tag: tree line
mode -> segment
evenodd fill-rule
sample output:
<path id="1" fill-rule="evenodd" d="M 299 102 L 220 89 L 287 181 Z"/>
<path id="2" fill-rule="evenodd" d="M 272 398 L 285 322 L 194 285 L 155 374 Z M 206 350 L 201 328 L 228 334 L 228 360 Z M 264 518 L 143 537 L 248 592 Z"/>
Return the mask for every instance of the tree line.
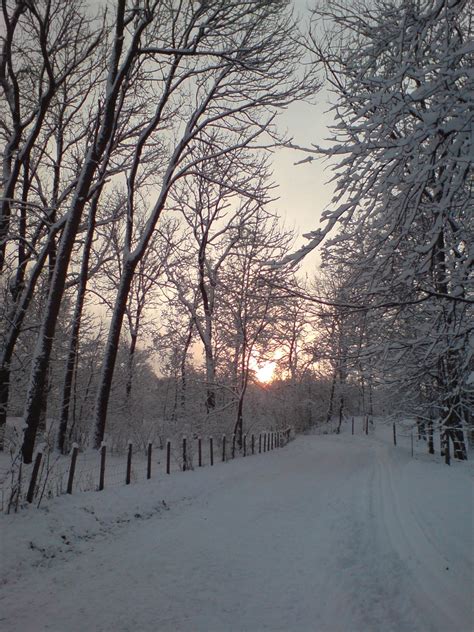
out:
<path id="1" fill-rule="evenodd" d="M 23 416 L 22 456 L 28 464 L 49 416 L 55 418 L 56 447 L 64 453 L 75 440 L 98 447 L 107 435 L 155 432 L 158 418 L 178 432 L 186 426 L 197 431 L 201 424 L 229 424 L 241 444 L 246 424 L 259 415 L 294 416 L 300 428 L 355 408 L 371 413 L 403 398 L 402 413 L 440 424 L 455 443 L 458 458 L 466 455 L 462 432 L 472 405 L 472 140 L 472 21 L 467 2 L 440 0 L 394 0 L 390 2 L 328 2 L 314 10 L 310 26 L 299 23 L 282 0 L 176 2 L 172 0 L 117 0 L 113 8 L 66 0 L 2 0 L 4 28 L 0 69 L 3 152 L 0 227 L 1 294 L 0 417 L 2 444 L 7 414 Z M 271 152 L 293 143 L 277 128 L 277 114 L 296 100 L 313 99 L 324 81 L 334 93 L 335 124 L 330 146 L 299 148 L 332 161 L 336 192 L 322 228 L 310 234 L 309 245 L 292 255 L 293 234 L 283 228 L 268 209 L 276 194 L 271 171 Z M 295 264 L 316 245 L 322 251 L 322 267 L 309 282 L 303 282 Z M 255 379 L 256 364 L 275 359 L 277 380 L 263 388 Z"/>

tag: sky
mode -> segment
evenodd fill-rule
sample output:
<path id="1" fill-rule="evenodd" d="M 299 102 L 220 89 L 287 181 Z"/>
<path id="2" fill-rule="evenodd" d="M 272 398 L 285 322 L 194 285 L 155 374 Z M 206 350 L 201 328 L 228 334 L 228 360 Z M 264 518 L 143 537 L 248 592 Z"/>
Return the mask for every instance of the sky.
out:
<path id="1" fill-rule="evenodd" d="M 329 181 L 333 177 L 328 164 L 319 159 L 299 165 L 293 164 L 309 155 L 288 149 L 278 151 L 273 158 L 274 179 L 278 186 L 275 194 L 280 197 L 271 207 L 282 219 L 286 227 L 294 229 L 298 233 L 296 249 L 308 242 L 301 235 L 319 228 L 321 213 L 330 203 L 334 187 Z M 287 129 L 295 144 L 308 146 L 312 143 L 323 144 L 328 135 L 328 126 L 331 122 L 331 115 L 326 112 L 329 106 L 326 101 L 327 94 L 321 93 L 321 102 L 314 106 L 303 103 L 293 104 L 280 119 L 280 126 Z M 303 264 L 303 268 L 309 273 L 319 261 L 318 251 L 308 255 Z"/>
<path id="2" fill-rule="evenodd" d="M 271 209 L 281 217 L 286 227 L 295 230 L 298 235 L 295 250 L 307 242 L 302 235 L 319 227 L 321 213 L 330 203 L 335 184 L 328 182 L 333 175 L 327 163 L 319 159 L 296 166 L 294 163 L 305 158 L 308 154 L 289 149 L 282 149 L 275 153 L 273 158 L 274 180 L 279 186 L 274 195 L 279 197 Z M 329 135 L 328 127 L 333 121 L 332 114 L 328 112 L 330 105 L 330 95 L 323 88 L 315 97 L 316 104 L 302 103 L 295 103 L 279 116 L 279 128 L 286 131 L 296 145 L 309 146 L 313 143 L 328 146 L 325 142 Z M 311 0 L 293 0 L 295 9 L 301 20 L 307 20 L 309 16 L 308 4 L 311 7 Z M 301 268 L 310 275 L 319 261 L 319 255 L 316 251 L 309 254 L 304 261 Z"/>
<path id="3" fill-rule="evenodd" d="M 294 162 L 305 158 L 307 154 L 288 149 L 281 149 L 273 155 L 274 181 L 278 186 L 273 195 L 280 198 L 271 206 L 271 210 L 281 218 L 286 228 L 295 230 L 298 236 L 295 245 L 295 250 L 308 242 L 301 235 L 318 228 L 321 214 L 331 200 L 333 185 L 327 183 L 332 174 L 326 164 L 319 159 L 295 167 Z M 278 125 L 281 130 L 286 130 L 288 136 L 292 138 L 294 143 L 303 146 L 308 146 L 312 143 L 322 144 L 328 136 L 328 126 L 333 119 L 327 112 L 330 106 L 328 101 L 329 95 L 324 89 L 315 96 L 316 104 L 296 103 L 289 106 L 278 118 Z M 303 22 L 309 21 L 311 7 L 317 0 L 292 0 L 296 17 Z M 310 275 L 319 261 L 319 255 L 317 251 L 309 254 L 302 263 L 302 270 Z M 101 0 L 90 0 L 92 6 L 98 6 Z"/>

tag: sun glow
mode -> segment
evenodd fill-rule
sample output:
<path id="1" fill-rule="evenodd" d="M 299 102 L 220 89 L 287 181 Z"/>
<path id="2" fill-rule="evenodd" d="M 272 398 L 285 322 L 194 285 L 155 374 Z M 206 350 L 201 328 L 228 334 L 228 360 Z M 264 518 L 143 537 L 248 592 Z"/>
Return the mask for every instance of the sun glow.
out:
<path id="1" fill-rule="evenodd" d="M 250 367 L 254 372 L 256 380 L 261 383 L 266 384 L 270 383 L 273 379 L 276 366 L 276 361 L 267 361 L 259 362 L 255 359 L 251 357 Z"/>

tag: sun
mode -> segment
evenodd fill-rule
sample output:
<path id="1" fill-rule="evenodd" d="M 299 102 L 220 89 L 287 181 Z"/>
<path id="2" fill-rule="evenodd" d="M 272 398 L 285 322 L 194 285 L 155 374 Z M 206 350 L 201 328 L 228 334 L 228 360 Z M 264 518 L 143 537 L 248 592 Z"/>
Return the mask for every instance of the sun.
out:
<path id="1" fill-rule="evenodd" d="M 257 381 L 263 384 L 269 384 L 273 379 L 276 366 L 276 362 L 270 361 L 259 362 L 255 359 L 251 358 L 250 364 L 250 368 L 254 371 L 255 377 Z"/>

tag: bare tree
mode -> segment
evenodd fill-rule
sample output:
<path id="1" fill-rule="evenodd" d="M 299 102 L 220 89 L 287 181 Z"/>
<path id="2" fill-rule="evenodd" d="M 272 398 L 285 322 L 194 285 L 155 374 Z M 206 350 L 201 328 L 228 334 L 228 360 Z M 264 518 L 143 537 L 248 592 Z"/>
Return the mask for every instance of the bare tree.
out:
<path id="1" fill-rule="evenodd" d="M 454 440 L 456 457 L 465 458 L 462 430 L 470 397 L 467 383 L 469 338 L 472 333 L 472 252 L 473 234 L 472 191 L 472 135 L 469 130 L 472 123 L 472 52 L 467 44 L 472 40 L 474 23 L 468 2 L 442 0 L 345 3 L 332 0 L 315 12 L 315 17 L 333 25 L 335 29 L 314 41 L 314 49 L 339 100 L 335 108 L 338 121 L 331 149 L 317 151 L 337 158 L 335 207 L 325 213 L 326 227 L 312 234 L 310 247 L 317 245 L 338 224 L 340 233 L 326 242 L 332 258 L 347 267 L 349 259 L 358 282 L 364 309 L 371 309 L 382 324 L 364 349 L 379 352 L 379 368 L 393 384 L 396 376 L 405 401 L 410 400 L 423 408 L 427 417 L 433 407 L 446 435 Z"/>
<path id="2" fill-rule="evenodd" d="M 187 181 L 173 193 L 174 203 L 188 227 L 189 236 L 182 246 L 188 250 L 188 255 L 182 259 L 183 265 L 176 267 L 170 278 L 176 289 L 178 298 L 188 312 L 203 345 L 206 371 L 206 408 L 209 413 L 216 407 L 216 357 L 219 335 L 214 335 L 221 294 L 227 291 L 220 281 L 221 270 L 226 266 L 228 259 L 244 234 L 246 225 L 250 223 L 269 197 L 271 186 L 267 180 L 265 163 L 257 157 L 248 156 L 244 154 L 221 166 L 220 161 L 208 160 L 196 178 Z"/>
<path id="3" fill-rule="evenodd" d="M 83 16 L 81 4 L 51 0 L 36 4 L 24 2 L 10 3 L 5 0 L 2 4 L 3 18 L 6 25 L 0 72 L 0 82 L 6 98 L 2 102 L 2 125 L 0 130 L 6 149 L 3 159 L 2 182 L 3 189 L 0 201 L 0 266 L 8 280 L 9 294 L 4 305 L 5 316 L 0 354 L 0 435 L 5 423 L 9 393 L 10 365 L 17 341 L 37 284 L 48 261 L 50 271 L 54 264 L 56 254 L 55 239 L 64 226 L 64 219 L 58 214 L 62 203 L 67 200 L 76 177 L 76 155 L 89 132 L 89 115 L 81 110 L 90 96 L 99 65 L 97 52 L 103 30 L 101 24 L 93 25 L 92 20 Z"/>
<path id="4" fill-rule="evenodd" d="M 279 258 L 289 249 L 293 237 L 291 233 L 281 231 L 277 223 L 265 211 L 260 211 L 244 227 L 239 241 L 235 250 L 229 258 L 224 283 L 226 288 L 225 303 L 221 312 L 223 317 L 220 326 L 227 338 L 227 355 L 231 358 L 230 371 L 236 414 L 234 430 L 240 446 L 242 445 L 244 428 L 244 404 L 248 386 L 252 375 L 252 359 L 264 357 L 273 344 L 274 339 L 278 337 L 278 324 L 285 306 L 280 293 L 275 288 L 275 280 L 285 281 L 287 276 L 293 276 L 287 270 L 284 274 L 268 265 L 270 260 Z"/>
<path id="5" fill-rule="evenodd" d="M 141 35 L 153 18 L 149 10 L 143 11 L 138 19 L 128 13 L 125 0 L 121 0 L 118 4 L 114 31 L 110 48 L 107 79 L 105 83 L 103 95 L 99 100 L 96 113 L 97 127 L 92 139 L 90 139 L 75 182 L 65 218 L 63 231 L 51 277 L 49 296 L 44 313 L 36 350 L 34 355 L 24 416 L 26 427 L 22 449 L 24 461 L 31 462 L 36 433 L 38 427 L 42 396 L 61 302 L 65 287 L 69 263 L 84 209 L 90 196 L 94 194 L 94 177 L 100 172 L 102 160 L 110 159 L 110 153 L 106 153 L 107 147 L 111 151 L 118 126 L 118 115 L 123 105 L 124 91 L 127 86 L 126 80 L 130 77 L 135 60 L 138 54 Z M 127 32 L 129 25 L 131 30 Z"/>
<path id="6" fill-rule="evenodd" d="M 128 295 L 136 267 L 146 251 L 154 230 L 167 203 L 169 193 L 180 180 L 195 176 L 210 159 L 218 159 L 224 163 L 243 150 L 255 149 L 275 139 L 273 120 L 278 109 L 293 100 L 313 93 L 316 83 L 310 76 L 299 77 L 295 72 L 301 53 L 295 32 L 296 26 L 280 2 L 255 1 L 244 5 L 237 1 L 216 4 L 180 5 L 179 9 L 165 14 L 155 13 L 154 30 L 140 48 L 140 55 L 145 56 L 149 72 L 155 72 L 160 81 L 150 85 L 154 98 L 150 100 L 155 107 L 137 143 L 126 185 L 128 226 L 123 249 L 124 255 L 122 273 L 111 322 L 97 400 L 95 419 L 95 445 L 99 445 L 103 438 L 117 347 Z M 137 236 L 134 224 L 135 201 L 143 168 L 142 159 L 146 152 L 157 148 L 162 166 L 155 173 L 158 180 L 156 202 L 149 206 L 145 230 Z M 167 133 L 174 142 L 167 144 L 162 139 L 162 127 L 174 125 Z"/>

